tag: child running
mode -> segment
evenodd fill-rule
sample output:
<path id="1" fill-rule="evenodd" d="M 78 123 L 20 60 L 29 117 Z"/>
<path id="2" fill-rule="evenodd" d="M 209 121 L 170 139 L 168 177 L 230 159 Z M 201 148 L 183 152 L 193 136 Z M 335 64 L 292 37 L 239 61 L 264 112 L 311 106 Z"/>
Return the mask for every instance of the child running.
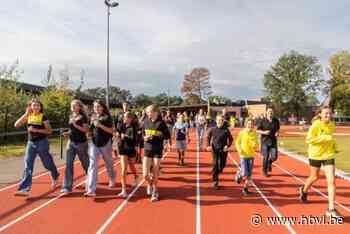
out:
<path id="1" fill-rule="evenodd" d="M 320 114 L 315 120 L 309 130 L 307 135 L 306 142 L 308 145 L 308 152 L 310 168 L 310 175 L 303 186 L 301 186 L 299 190 L 300 194 L 300 200 L 303 202 L 307 202 L 307 193 L 311 186 L 319 179 L 319 175 L 321 166 L 323 166 L 327 181 L 328 195 L 328 208 L 326 211 L 326 216 L 338 217 L 340 216 L 334 206 L 335 196 L 335 154 L 338 153 L 337 145 L 333 136 L 333 134 L 335 131 L 335 123 L 331 121 L 332 115 L 332 109 L 328 106 L 324 106 L 321 110 Z"/>
<path id="2" fill-rule="evenodd" d="M 51 188 L 53 191 L 56 187 L 59 175 L 57 168 L 55 164 L 52 156 L 49 152 L 49 146 L 48 135 L 52 134 L 52 130 L 48 118 L 44 114 L 43 104 L 37 99 L 32 99 L 27 108 L 25 114 L 20 117 L 15 123 L 15 127 L 18 128 L 27 123 L 28 141 L 24 161 L 25 167 L 22 179 L 20 183 L 17 191 L 14 195 L 23 196 L 28 196 L 31 189 L 34 165 L 36 156 L 39 156 L 45 168 L 50 171 L 51 177 L 52 179 Z"/>
<path id="3" fill-rule="evenodd" d="M 227 158 L 228 152 L 229 147 L 232 145 L 233 139 L 232 135 L 228 129 L 224 124 L 224 118 L 221 114 L 216 117 L 216 122 L 217 126 L 210 129 L 207 138 L 207 145 L 208 143 L 207 149 L 208 151 L 212 150 L 213 162 L 212 175 L 213 181 L 213 185 L 214 189 L 219 190 L 219 174 L 222 173 L 226 165 Z"/>
<path id="4" fill-rule="evenodd" d="M 126 198 L 127 196 L 126 188 L 127 166 L 129 166 L 131 170 L 134 175 L 134 179 L 133 186 L 136 186 L 138 178 L 135 166 L 136 152 L 135 145 L 136 147 L 136 131 L 135 126 L 133 123 L 133 115 L 129 112 L 124 113 L 124 118 L 123 123 L 119 124 L 118 128 L 116 129 L 117 133 L 117 137 L 119 157 L 121 158 L 121 177 L 122 191 L 118 195 L 119 197 Z"/>
<path id="5" fill-rule="evenodd" d="M 92 197 L 96 196 L 96 185 L 97 187 L 99 160 L 101 156 L 103 158 L 109 179 L 109 187 L 111 188 L 115 187 L 115 173 L 113 164 L 112 151 L 113 122 L 112 118 L 106 105 L 101 101 L 95 101 L 93 105 L 94 113 L 91 120 L 92 142 L 90 148 L 90 162 L 88 172 L 88 178 L 86 182 L 86 190 L 85 196 Z"/>
<path id="6" fill-rule="evenodd" d="M 188 126 L 187 123 L 184 122 L 184 116 L 180 114 L 174 126 L 173 134 L 176 141 L 176 148 L 178 152 L 178 159 L 180 167 L 185 165 L 184 158 L 185 160 L 185 152 L 187 147 L 187 143 L 190 141 L 189 136 Z"/>
<path id="7" fill-rule="evenodd" d="M 235 142 L 236 149 L 239 154 L 240 158 L 240 169 L 237 173 L 235 179 L 238 184 L 240 184 L 242 180 L 244 183 L 242 194 L 246 196 L 251 193 L 248 191 L 249 184 L 252 184 L 252 172 L 254 163 L 255 151 L 259 149 L 258 136 L 257 132 L 254 128 L 254 120 L 251 118 L 247 118 L 245 125 L 245 129 L 240 131 Z"/>

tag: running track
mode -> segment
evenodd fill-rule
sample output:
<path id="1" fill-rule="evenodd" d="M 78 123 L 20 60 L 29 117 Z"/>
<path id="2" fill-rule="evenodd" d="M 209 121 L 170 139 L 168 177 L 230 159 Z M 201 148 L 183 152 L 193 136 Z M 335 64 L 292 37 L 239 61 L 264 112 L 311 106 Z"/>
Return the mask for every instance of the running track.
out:
<path id="1" fill-rule="evenodd" d="M 267 225 L 267 217 L 295 217 L 300 222 L 300 215 L 322 217 L 327 206 L 327 191 L 324 177 L 315 185 L 314 190 L 309 194 L 310 204 L 304 205 L 299 202 L 297 189 L 308 176 L 308 166 L 298 160 L 282 155 L 273 167 L 272 177 L 268 178 L 263 177 L 261 173 L 261 156 L 256 157 L 253 179 L 256 187 L 249 189 L 255 193 L 246 198 L 241 196 L 241 186 L 234 183 L 233 178 L 237 168 L 239 159 L 236 152 L 231 152 L 226 169 L 221 176 L 221 189 L 217 191 L 212 189 L 211 176 L 211 154 L 207 152 L 197 152 L 193 136 L 186 157 L 187 167 L 178 167 L 176 152 L 169 152 L 163 161 L 161 179 L 159 183 L 160 188 L 161 202 L 151 203 L 145 193 L 145 185 L 142 179 L 136 188 L 129 187 L 130 196 L 125 200 L 116 197 L 120 187 L 119 182 L 116 189 L 108 189 L 106 173 L 101 161 L 97 198 L 83 198 L 85 177 L 79 163 L 75 163 L 75 186 L 74 193 L 67 197 L 60 197 L 58 189 L 52 192 L 48 191 L 50 180 L 49 176 L 45 175 L 34 179 L 31 196 L 27 198 L 13 196 L 16 187 L 0 190 L 0 233 L 46 233 L 87 233 L 166 234 L 190 233 L 201 234 L 260 233 L 328 233 L 333 232 L 346 233 L 350 232 L 350 182 L 341 179 L 337 179 L 337 209 L 344 217 L 344 224 L 328 226 L 322 225 L 297 225 L 289 224 Z M 252 216 L 258 214 L 262 219 L 262 223 L 254 227 L 251 222 Z M 118 173 L 120 167 L 119 162 L 115 161 L 115 166 Z M 61 169 L 61 179 L 64 177 Z M 118 174 L 118 183 L 120 178 Z"/>

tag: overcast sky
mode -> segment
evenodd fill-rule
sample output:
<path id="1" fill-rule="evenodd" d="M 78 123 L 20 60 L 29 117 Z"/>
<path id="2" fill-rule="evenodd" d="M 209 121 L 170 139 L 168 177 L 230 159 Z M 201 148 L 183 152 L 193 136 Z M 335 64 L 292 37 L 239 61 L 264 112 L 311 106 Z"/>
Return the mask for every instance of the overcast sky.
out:
<path id="1" fill-rule="evenodd" d="M 134 95 L 141 93 L 154 94 L 170 89 L 171 95 L 180 95 L 179 88 L 185 73 L 190 72 L 191 68 L 199 66 L 207 67 L 211 72 L 211 81 L 214 93 L 238 99 L 260 97 L 263 93 L 262 77 L 265 71 L 284 53 L 293 49 L 306 54 L 317 56 L 322 64 L 326 65 L 330 55 L 342 49 L 350 49 L 350 0 L 322 0 L 210 0 L 119 0 L 120 6 L 114 9 L 111 16 L 111 84 L 131 90 Z M 106 10 L 103 0 L 8 0 L 1 2 L 0 13 L 0 64 L 10 64 L 18 58 L 23 72 L 22 81 L 40 85 L 50 63 L 57 72 L 67 64 L 73 76 L 72 87 L 77 85 L 81 68 L 86 71 L 85 88 L 105 85 L 106 69 Z"/>

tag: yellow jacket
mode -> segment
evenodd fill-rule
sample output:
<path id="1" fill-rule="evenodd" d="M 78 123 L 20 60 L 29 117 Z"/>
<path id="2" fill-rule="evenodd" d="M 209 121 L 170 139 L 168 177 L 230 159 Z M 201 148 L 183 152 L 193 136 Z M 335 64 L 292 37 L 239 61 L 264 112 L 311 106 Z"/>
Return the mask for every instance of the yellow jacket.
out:
<path id="1" fill-rule="evenodd" d="M 307 135 L 306 142 L 308 145 L 308 155 L 310 159 L 317 160 L 325 160 L 334 159 L 334 154 L 338 151 L 336 143 L 333 137 L 333 134 L 335 130 L 335 123 L 333 122 L 325 123 L 320 120 L 316 120 L 312 125 L 309 130 Z"/>
<path id="2" fill-rule="evenodd" d="M 235 142 L 236 149 L 241 157 L 244 158 L 254 158 L 255 156 L 255 151 L 259 149 L 258 135 L 256 131 L 254 130 L 248 131 L 250 130 L 244 129 L 239 132 Z"/>

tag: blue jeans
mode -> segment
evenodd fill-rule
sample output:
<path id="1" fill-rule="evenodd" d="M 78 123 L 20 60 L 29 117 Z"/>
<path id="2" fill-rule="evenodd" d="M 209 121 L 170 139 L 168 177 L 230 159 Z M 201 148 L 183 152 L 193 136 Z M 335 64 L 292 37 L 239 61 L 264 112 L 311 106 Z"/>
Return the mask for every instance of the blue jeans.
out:
<path id="1" fill-rule="evenodd" d="M 88 172 L 88 178 L 86 181 L 87 185 L 86 183 L 87 192 L 91 193 L 96 191 L 98 176 L 99 158 L 102 157 L 105 163 L 105 167 L 110 181 L 115 181 L 115 177 L 116 177 L 113 163 L 112 152 L 112 146 L 111 141 L 104 146 L 102 147 L 98 147 L 91 143 L 90 148 L 90 162 Z"/>
<path id="2" fill-rule="evenodd" d="M 196 131 L 197 129 L 197 139 L 199 143 L 199 148 L 201 149 L 203 145 L 203 141 L 205 132 L 205 126 L 199 125 L 198 124 Z"/>
<path id="3" fill-rule="evenodd" d="M 64 181 L 63 185 L 63 189 L 67 189 L 68 191 L 72 191 L 73 180 L 74 176 L 74 163 L 76 155 L 78 155 L 78 157 L 85 172 L 85 174 L 87 174 L 89 165 L 88 144 L 87 142 L 79 143 L 75 143 L 70 141 L 67 143 L 66 160 L 66 165 Z"/>
<path id="4" fill-rule="evenodd" d="M 277 143 L 276 145 L 272 145 L 262 144 L 261 147 L 261 152 L 263 156 L 263 172 L 268 173 L 269 169 L 270 169 L 273 162 L 277 160 L 278 156 L 278 154 Z"/>
<path id="5" fill-rule="evenodd" d="M 26 149 L 26 152 L 24 160 L 25 167 L 22 180 L 21 181 L 18 190 L 23 191 L 30 191 L 32 184 L 32 180 L 34 164 L 36 156 L 39 155 L 40 158 L 45 168 L 50 171 L 51 176 L 53 180 L 56 180 L 59 176 L 59 174 L 56 166 L 53 160 L 52 156 L 49 152 L 49 143 L 47 138 L 45 138 L 36 142 L 28 141 Z"/>

